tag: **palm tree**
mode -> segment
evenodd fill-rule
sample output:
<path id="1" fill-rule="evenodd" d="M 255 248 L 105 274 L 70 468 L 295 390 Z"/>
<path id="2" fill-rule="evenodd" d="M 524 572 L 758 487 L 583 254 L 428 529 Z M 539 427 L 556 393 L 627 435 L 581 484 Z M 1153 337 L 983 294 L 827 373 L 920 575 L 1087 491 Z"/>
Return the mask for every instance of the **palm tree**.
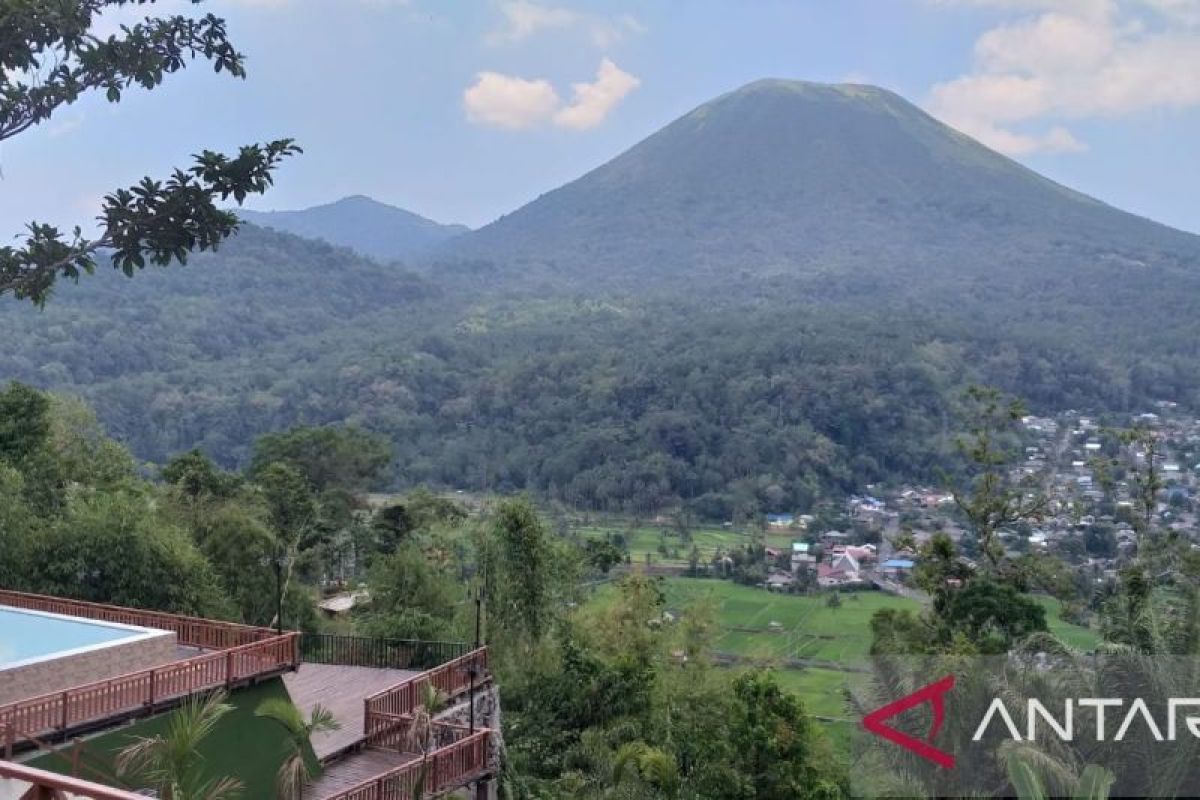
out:
<path id="1" fill-rule="evenodd" d="M 274 721 L 286 730 L 289 738 L 289 753 L 277 772 L 277 787 L 281 800 L 299 800 L 304 786 L 312 776 L 306 754 L 310 749 L 312 735 L 319 732 L 327 732 L 340 729 L 340 725 L 329 710 L 320 705 L 314 707 L 308 719 L 304 718 L 303 714 L 290 700 L 283 698 L 270 698 L 260 703 L 255 712 L 256 716 Z"/>
<path id="2" fill-rule="evenodd" d="M 1108 800 L 1115 777 L 1112 772 L 1095 764 L 1088 764 L 1077 775 L 1062 769 L 1060 765 L 1052 759 L 1048 759 L 1035 747 L 1024 743 L 1013 747 L 1002 747 L 1000 754 L 1005 763 L 1008 779 L 1020 800 L 1045 800 L 1054 796 L 1067 796 L 1081 800 Z M 1062 787 L 1057 791 L 1049 791 L 1048 786 Z"/>
<path id="3" fill-rule="evenodd" d="M 430 683 L 426 682 L 421 686 L 422 702 L 414 708 L 409 726 L 404 736 L 404 747 L 411 752 L 419 752 L 424 756 L 437 745 L 434 741 L 435 732 L 434 725 L 435 717 L 445 708 L 447 697 Z"/>
<path id="4" fill-rule="evenodd" d="M 682 783 L 678 765 L 674 757 L 665 751 L 648 745 L 642 742 L 631 742 L 623 745 L 619 748 L 614 759 L 612 769 L 612 786 L 619 786 L 630 777 L 636 777 L 653 788 L 658 796 L 666 798 L 678 798 Z"/>
<path id="5" fill-rule="evenodd" d="M 225 692 L 214 692 L 204 696 L 193 696 L 168 717 L 166 733 L 150 737 L 136 737 L 134 742 L 121 750 L 117 759 L 118 775 L 134 774 L 149 782 L 163 800 L 227 800 L 238 796 L 243 785 L 232 777 L 210 777 L 199 749 L 202 743 L 215 729 L 220 720 L 233 709 L 226 701 Z"/>

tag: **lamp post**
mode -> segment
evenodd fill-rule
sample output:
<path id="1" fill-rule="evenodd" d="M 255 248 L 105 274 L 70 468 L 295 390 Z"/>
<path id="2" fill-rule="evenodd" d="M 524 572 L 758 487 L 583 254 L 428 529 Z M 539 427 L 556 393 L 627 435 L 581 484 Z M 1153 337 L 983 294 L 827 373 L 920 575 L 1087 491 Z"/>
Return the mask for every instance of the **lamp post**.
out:
<path id="1" fill-rule="evenodd" d="M 479 649 L 481 645 L 481 630 L 482 608 L 485 595 L 482 586 L 476 589 L 475 598 L 475 620 L 474 649 Z"/>
<path id="2" fill-rule="evenodd" d="M 477 656 L 473 655 L 468 666 L 470 683 L 469 690 L 469 734 L 473 735 L 475 731 L 475 711 L 476 679 L 479 672 Z M 482 609 L 484 598 L 484 591 L 481 585 L 475 592 L 475 620 L 474 651 L 478 651 L 481 645 L 481 630 Z"/>
<path id="3" fill-rule="evenodd" d="M 283 572 L 291 560 L 290 555 L 285 550 L 277 552 L 274 556 L 263 556 L 260 560 L 260 564 L 265 567 L 272 567 L 275 575 L 276 591 L 276 634 L 282 636 L 283 632 Z"/>

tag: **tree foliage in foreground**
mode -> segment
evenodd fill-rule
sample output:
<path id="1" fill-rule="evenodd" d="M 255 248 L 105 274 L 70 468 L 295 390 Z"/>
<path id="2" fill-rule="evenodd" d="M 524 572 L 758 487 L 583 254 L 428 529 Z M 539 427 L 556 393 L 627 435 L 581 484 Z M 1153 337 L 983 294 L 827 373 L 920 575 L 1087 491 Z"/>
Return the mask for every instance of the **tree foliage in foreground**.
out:
<path id="1" fill-rule="evenodd" d="M 210 62 L 215 71 L 245 77 L 244 58 L 227 38 L 224 20 L 212 15 L 149 17 L 103 39 L 93 31 L 104 14 L 135 4 L 135 0 L 30 0 L 7 4 L 0 14 L 0 143 L 50 119 L 54 113 L 87 94 L 101 92 L 111 104 L 121 101 L 122 93 L 133 87 L 151 90 L 198 58 Z M 30 222 L 21 245 L 0 247 L 0 292 L 43 305 L 58 278 L 76 279 L 95 270 L 102 252 L 110 257 L 113 266 L 130 275 L 149 264 L 159 266 L 185 261 L 192 250 L 211 250 L 237 230 L 237 216 L 216 206 L 231 198 L 240 205 L 247 195 L 262 193 L 272 184 L 272 172 L 282 159 L 301 151 L 289 138 L 242 147 L 235 157 L 206 150 L 193 157 L 193 163 L 158 181 L 147 176 L 134 185 L 111 192 L 102 200 L 98 235 L 86 235 L 80 225 L 68 234 L 49 224 Z"/>

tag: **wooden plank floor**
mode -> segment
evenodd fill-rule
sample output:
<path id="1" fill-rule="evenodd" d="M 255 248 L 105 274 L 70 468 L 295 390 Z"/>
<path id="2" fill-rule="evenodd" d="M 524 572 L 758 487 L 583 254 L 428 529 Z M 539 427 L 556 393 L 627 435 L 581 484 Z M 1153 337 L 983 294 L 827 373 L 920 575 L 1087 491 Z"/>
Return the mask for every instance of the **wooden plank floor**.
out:
<path id="1" fill-rule="evenodd" d="M 294 703 L 307 718 L 315 706 L 319 704 L 330 710 L 341 727 L 337 731 L 314 734 L 312 742 L 317 758 L 322 760 L 353 746 L 363 738 L 365 698 L 399 683 L 420 673 L 411 671 L 303 663 L 296 672 L 284 675 L 284 682 Z"/>
<path id="2" fill-rule="evenodd" d="M 307 786 L 303 795 L 306 800 L 318 800 L 338 794 L 413 760 L 416 756 L 389 751 L 374 749 L 366 749 L 345 757 L 329 765 L 318 779 Z"/>

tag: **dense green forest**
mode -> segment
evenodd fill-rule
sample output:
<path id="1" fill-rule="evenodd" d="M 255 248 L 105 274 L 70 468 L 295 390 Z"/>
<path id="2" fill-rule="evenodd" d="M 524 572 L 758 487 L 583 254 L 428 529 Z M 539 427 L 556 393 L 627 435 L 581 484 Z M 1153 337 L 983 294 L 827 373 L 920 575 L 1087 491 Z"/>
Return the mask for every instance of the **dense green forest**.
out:
<path id="1" fill-rule="evenodd" d="M 712 670 L 706 662 L 714 626 L 699 608 L 689 624 L 675 629 L 644 624 L 666 608 L 657 582 L 637 575 L 622 581 L 611 603 L 581 610 L 585 580 L 605 574 L 579 544 L 554 534 L 527 500 L 505 500 L 481 515 L 470 516 L 455 502 L 420 491 L 375 510 L 364 504 L 358 491 L 378 480 L 388 463 L 387 447 L 358 430 L 303 429 L 262 439 L 246 472 L 225 472 L 199 453 L 187 453 L 166 465 L 159 483 L 138 478 L 127 450 L 103 435 L 87 408 L 14 383 L 0 392 L 0 585 L 10 588 L 262 624 L 276 623 L 276 567 L 281 568 L 285 627 L 318 630 L 315 599 L 331 579 L 369 585 L 373 602 L 348 622 L 358 634 L 384 637 L 471 640 L 475 595 L 484 589 L 492 669 L 504 685 L 508 742 L 503 780 L 511 796 L 530 798 L 607 797 L 615 786 L 627 797 L 689 796 L 774 799 L 840 796 L 846 780 L 840 761 L 797 697 L 781 689 L 770 673 L 755 671 L 737 676 Z M 687 665 L 671 654 L 679 647 L 692 655 Z M 720 714 L 726 725 L 709 726 L 712 713 Z"/>
<path id="2" fill-rule="evenodd" d="M 598 593 L 589 588 L 616 565 L 601 549 L 555 532 L 528 500 L 504 499 L 474 515 L 448 498 L 420 490 L 373 509 L 361 493 L 385 476 L 391 449 L 381 439 L 355 429 L 306 428 L 261 438 L 247 470 L 227 472 L 196 451 L 171 460 L 156 482 L 139 478 L 127 450 L 104 435 L 86 407 L 14 383 L 0 392 L 0 582 L 11 588 L 266 624 L 275 623 L 277 581 L 282 580 L 284 626 L 321 629 L 313 604 L 322 588 L 360 582 L 371 589 L 372 603 L 337 625 L 364 636 L 470 640 L 477 598 L 482 598 L 493 671 L 503 688 L 505 750 L 501 780 L 507 796 L 529 800 L 576 798 L 782 800 L 887 794 L 898 781 L 917 796 L 945 790 L 946 775 L 914 770 L 886 746 L 868 770 L 851 770 L 845 742 L 817 720 L 771 669 L 717 667 L 711 659 L 719 629 L 714 605 L 703 595 L 668 603 L 663 581 L 628 570 Z M 1052 636 L 1045 605 L 1026 594 L 1036 586 L 1059 584 L 1055 597 L 1092 602 L 1101 620 L 1101 655 L 1156 656 L 1194 652 L 1199 560 L 1186 538 L 1158 527 L 1152 514 L 1139 526 L 1140 548 L 1105 591 L 1090 598 L 1071 581 L 1046 580 L 1065 568 L 1052 557 L 1008 554 L 992 546 L 997 507 L 1018 524 L 1026 517 L 1012 501 L 1027 491 L 1003 478 L 1015 450 L 991 435 L 1010 431 L 1016 422 L 993 392 L 977 391 L 968 398 L 978 417 L 954 423 L 985 443 L 967 466 L 964 543 L 983 555 L 978 563 L 962 560 L 958 546 L 942 533 L 922 544 L 914 582 L 930 596 L 925 605 L 907 601 L 876 607 L 869 617 L 870 671 L 856 673 L 865 685 L 822 700 L 859 713 L 930 674 L 973 657 L 1010 652 L 1048 653 L 1092 670 L 1095 663 Z M 1174 752 L 1141 769 L 1116 774 L 1098 759 L 1080 763 L 1061 753 L 1025 748 L 988 761 L 981 773 L 963 771 L 953 779 L 1016 786 L 1024 798 L 1030 781 L 1052 786 L 1081 780 L 1081 770 L 1100 771 L 1107 784 L 1131 787 L 1187 779 L 1167 768 Z M 986 671 L 968 671 L 960 678 L 985 692 L 997 691 Z M 821 600 L 833 615 L 856 599 L 831 592 Z M 1006 692 L 1047 692 L 1046 675 L 1035 683 L 1006 684 Z"/>
<path id="3" fill-rule="evenodd" d="M 873 481 L 929 480 L 945 454 L 947 416 L 961 387 L 976 380 L 1023 391 L 1035 409 L 1128 408 L 1162 396 L 1186 401 L 1196 393 L 1196 376 L 1172 355 L 1117 358 L 1086 337 L 1060 338 L 1054 320 L 982 327 L 948 310 L 934 317 L 915 309 L 858 308 L 846 300 L 812 304 L 748 297 L 711 306 L 681 290 L 678 297 L 501 293 L 473 287 L 470 281 L 382 266 L 342 249 L 248 226 L 216 254 L 197 256 L 189 267 L 138 276 L 98 275 L 78 287 L 63 287 L 45 310 L 5 305 L 8 345 L 0 356 L 0 375 L 83 397 L 94 406 L 105 427 L 143 460 L 159 463 L 197 446 L 229 469 L 247 464 L 256 436 L 300 424 L 350 423 L 387 435 L 395 449 L 392 486 L 432 485 L 506 492 L 531 490 L 582 508 L 646 512 L 684 502 L 713 520 L 782 508 L 797 509 Z"/>
<path id="4" fill-rule="evenodd" d="M 1200 289 L 1200 241 L 1071 192 L 957 134 L 894 95 L 875 89 L 767 81 L 708 103 L 595 171 L 478 231 L 460 234 L 405 264 L 376 262 L 352 250 L 247 224 L 218 251 L 197 255 L 185 269 L 148 272 L 130 283 L 114 272 L 60 287 L 44 311 L 10 303 L 0 309 L 5 335 L 0 376 L 86 398 L 105 426 L 141 460 L 159 464 L 196 446 L 228 469 L 247 465 L 255 437 L 297 425 L 352 424 L 385 435 L 394 447 L 391 486 L 428 485 L 503 492 L 528 490 L 580 508 L 644 513 L 684 504 L 710 520 L 801 508 L 873 482 L 929 481 L 946 456 L 946 422 L 963 387 L 977 381 L 1025 396 L 1034 412 L 1139 410 L 1155 399 L 1200 405 L 1200 377 L 1192 344 L 1200 332 L 1191 300 Z M 337 204 L 287 216 L 290 226 L 375 253 L 406 213 L 356 199 L 370 214 Z"/>

